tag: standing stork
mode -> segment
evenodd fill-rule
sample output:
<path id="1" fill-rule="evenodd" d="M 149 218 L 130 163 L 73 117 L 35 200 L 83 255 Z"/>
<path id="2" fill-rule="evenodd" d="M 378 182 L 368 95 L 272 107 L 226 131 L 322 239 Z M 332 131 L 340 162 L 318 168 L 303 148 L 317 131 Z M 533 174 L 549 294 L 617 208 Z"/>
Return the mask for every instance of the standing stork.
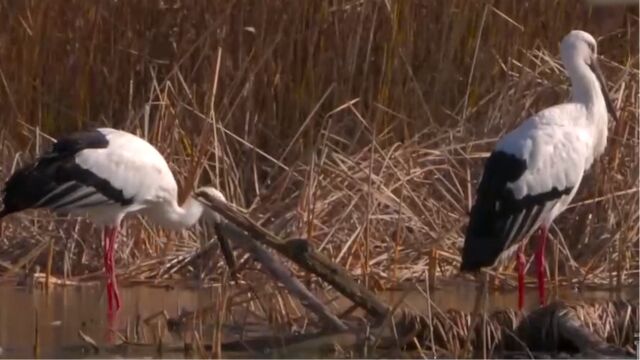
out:
<path id="1" fill-rule="evenodd" d="M 113 315 L 120 307 L 120 298 L 117 288 L 114 261 L 114 252 L 118 230 L 123 217 L 130 213 L 141 212 L 155 222 L 170 229 L 179 229 L 191 226 L 207 211 L 199 198 L 201 193 L 224 200 L 223 195 L 213 187 L 203 187 L 192 193 L 181 207 L 177 202 L 177 184 L 164 158 L 150 143 L 130 133 L 109 128 L 101 128 L 92 131 L 78 132 L 61 138 L 54 143 L 51 150 L 39 157 L 37 161 L 18 170 L 7 180 L 3 193 L 3 208 L 0 212 L 0 219 L 9 214 L 28 209 L 47 208 L 57 213 L 82 215 L 86 214 L 95 224 L 103 227 L 104 266 L 105 270 L 109 314 Z M 222 251 L 228 266 L 234 268 L 234 259 L 229 245 L 216 228 Z M 211 213 L 217 225 L 221 220 L 216 213 Z"/>
<path id="2" fill-rule="evenodd" d="M 478 188 L 476 201 L 472 208 L 462 253 L 461 271 L 475 272 L 484 267 L 490 267 L 509 259 L 517 250 L 518 276 L 518 305 L 521 310 L 524 302 L 524 272 L 525 260 L 522 252 L 526 240 L 538 229 L 538 247 L 535 255 L 540 305 L 545 303 L 545 275 L 544 252 L 548 229 L 553 220 L 567 207 L 576 192 L 585 172 L 605 150 L 608 124 L 607 111 L 617 122 L 617 117 L 607 91 L 605 82 L 597 62 L 597 43 L 591 35 L 582 31 L 574 30 L 564 37 L 560 45 L 560 50 L 562 61 L 571 81 L 571 101 L 545 109 L 527 119 L 517 128 L 500 139 L 485 165 L 484 172 Z"/>

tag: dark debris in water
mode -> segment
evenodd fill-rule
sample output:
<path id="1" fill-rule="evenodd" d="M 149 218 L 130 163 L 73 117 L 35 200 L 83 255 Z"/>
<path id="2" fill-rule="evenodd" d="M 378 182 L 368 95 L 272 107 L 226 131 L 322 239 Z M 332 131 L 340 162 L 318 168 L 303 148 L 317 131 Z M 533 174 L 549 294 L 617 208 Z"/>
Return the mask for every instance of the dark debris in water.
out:
<path id="1" fill-rule="evenodd" d="M 493 358 L 523 359 L 532 358 L 540 359 L 625 358 L 636 358 L 633 345 L 633 329 L 637 329 L 637 303 L 613 302 L 595 305 L 570 306 L 563 302 L 555 302 L 532 312 L 526 316 L 511 310 L 497 311 L 487 316 L 484 337 L 480 322 L 470 333 L 471 315 L 460 311 L 450 311 L 434 314 L 431 319 L 406 312 L 396 314 L 393 322 L 380 327 L 367 329 L 363 324 L 350 321 L 351 329 L 342 332 L 328 331 L 274 335 L 265 333 L 223 342 L 220 347 L 225 357 L 290 357 L 305 357 L 309 354 L 314 357 L 366 357 L 373 358 L 396 357 L 437 357 L 441 358 L 482 357 L 483 337 L 487 356 Z M 189 356 L 208 356 L 215 347 L 205 341 L 168 344 L 127 342 L 123 337 L 123 342 L 109 348 L 96 349 L 93 344 L 85 341 L 84 354 L 115 354 L 123 356 L 162 353 Z M 608 343 L 604 339 L 619 339 L 614 343 Z M 465 350 L 468 340 L 471 351 Z M 168 317 L 167 322 L 179 321 Z M 204 335 L 197 339 L 208 339 Z"/>

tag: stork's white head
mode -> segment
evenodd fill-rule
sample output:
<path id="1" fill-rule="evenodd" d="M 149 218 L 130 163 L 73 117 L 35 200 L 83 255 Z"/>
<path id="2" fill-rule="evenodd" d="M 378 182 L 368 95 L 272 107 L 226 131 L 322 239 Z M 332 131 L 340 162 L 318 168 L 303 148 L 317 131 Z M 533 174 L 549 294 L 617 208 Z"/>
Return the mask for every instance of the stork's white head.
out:
<path id="1" fill-rule="evenodd" d="M 198 188 L 195 192 L 195 196 L 198 197 L 208 199 L 212 199 L 210 198 L 216 199 L 220 201 L 226 202 L 226 200 L 224 196 L 220 191 L 213 187 L 209 186 L 205 186 L 205 187 Z"/>
<path id="2" fill-rule="evenodd" d="M 607 110 L 616 122 L 618 120 L 608 92 L 604 78 L 598 64 L 597 47 L 597 42 L 591 35 L 586 32 L 578 30 L 573 30 L 562 39 L 560 46 L 561 56 L 565 67 L 572 81 L 572 91 L 574 99 L 592 103 L 593 97 L 591 94 L 601 93 Z M 606 122 L 606 112 L 603 121 Z"/>
<path id="3" fill-rule="evenodd" d="M 216 200 L 219 201 L 226 202 L 226 198 L 224 196 L 220 191 L 213 187 L 209 186 L 205 186 L 197 189 L 193 194 L 194 198 L 198 201 L 204 204 L 209 204 Z M 210 208 L 207 206 L 205 206 L 205 212 L 216 222 L 222 221 L 222 217 Z"/>
<path id="4" fill-rule="evenodd" d="M 565 66 L 569 67 L 577 61 L 580 61 L 590 66 L 597 57 L 597 44 L 595 39 L 589 33 L 579 30 L 573 30 L 563 38 L 560 46 L 561 56 Z"/>

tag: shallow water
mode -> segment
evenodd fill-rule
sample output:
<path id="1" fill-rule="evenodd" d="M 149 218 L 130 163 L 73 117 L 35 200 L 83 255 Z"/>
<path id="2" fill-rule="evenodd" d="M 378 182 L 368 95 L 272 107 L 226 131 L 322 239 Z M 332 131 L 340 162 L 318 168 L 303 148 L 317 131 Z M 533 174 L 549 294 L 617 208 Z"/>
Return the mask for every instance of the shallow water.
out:
<path id="1" fill-rule="evenodd" d="M 76 345 L 82 344 L 79 338 L 79 329 L 99 343 L 104 342 L 107 325 L 105 313 L 106 301 L 102 286 L 53 287 L 48 294 L 41 290 L 30 290 L 8 286 L 0 286 L 0 357 L 34 357 L 34 345 L 36 337 L 36 318 L 38 325 L 39 353 L 40 357 L 80 357 L 85 356 Z M 118 316 L 116 327 L 122 329 L 126 327 L 126 323 L 137 316 L 144 319 L 160 311 L 165 311 L 171 316 L 176 316 L 180 310 L 195 310 L 211 304 L 213 293 L 211 288 L 204 289 L 175 288 L 168 290 L 164 288 L 143 286 L 121 288 L 123 306 Z M 443 288 L 433 291 L 431 295 L 435 305 L 442 310 L 453 308 L 469 312 L 473 306 L 475 291 L 475 286 L 472 282 L 456 281 L 449 283 L 444 283 Z M 390 304 L 395 304 L 402 299 L 403 305 L 416 311 L 426 313 L 427 305 L 424 294 L 417 290 L 387 292 L 380 295 L 382 300 Z M 591 291 L 578 292 L 568 289 L 562 289 L 559 293 L 562 300 L 609 300 L 619 296 L 607 291 Z M 517 295 L 514 291 L 490 293 L 488 302 L 490 309 L 515 307 Z M 537 294 L 534 288 L 529 288 L 526 297 L 527 306 L 531 308 L 536 306 Z M 621 294 L 623 298 L 637 297 L 637 289 L 631 289 Z M 147 354 L 130 354 L 137 357 L 142 355 L 157 356 L 154 350 Z M 182 353 L 164 354 L 170 357 L 181 357 Z M 339 301 L 337 305 L 340 308 L 346 306 L 347 302 Z"/>

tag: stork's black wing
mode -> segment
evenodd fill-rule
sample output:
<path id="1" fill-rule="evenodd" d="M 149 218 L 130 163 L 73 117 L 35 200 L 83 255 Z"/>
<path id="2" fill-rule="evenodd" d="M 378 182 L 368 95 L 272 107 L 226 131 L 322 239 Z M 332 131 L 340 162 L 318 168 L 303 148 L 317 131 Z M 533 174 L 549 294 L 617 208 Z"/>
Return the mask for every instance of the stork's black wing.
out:
<path id="1" fill-rule="evenodd" d="M 92 131 L 73 133 L 60 139 L 52 145 L 51 150 L 41 155 L 36 162 L 29 164 L 14 172 L 6 182 L 3 191 L 3 208 L 0 212 L 0 217 L 11 213 L 33 208 L 47 207 L 54 209 L 63 209 L 73 204 L 80 206 L 91 206 L 108 201 L 102 193 L 112 191 L 107 181 L 98 177 L 90 171 L 78 165 L 75 160 L 75 155 L 82 150 L 105 148 L 110 144 L 104 134 L 96 130 Z"/>
<path id="2" fill-rule="evenodd" d="M 565 187 L 561 189 L 553 187 L 545 191 L 533 194 L 527 194 L 518 198 L 509 184 L 516 183 L 529 170 L 525 160 L 503 151 L 498 150 L 493 152 L 487 160 L 482 178 L 477 191 L 477 199 L 471 210 L 470 219 L 466 234 L 462 255 L 461 271 L 476 271 L 483 267 L 492 266 L 503 253 L 507 253 L 520 241 L 530 234 L 538 224 L 541 218 L 562 196 L 570 194 L 574 187 Z"/>

